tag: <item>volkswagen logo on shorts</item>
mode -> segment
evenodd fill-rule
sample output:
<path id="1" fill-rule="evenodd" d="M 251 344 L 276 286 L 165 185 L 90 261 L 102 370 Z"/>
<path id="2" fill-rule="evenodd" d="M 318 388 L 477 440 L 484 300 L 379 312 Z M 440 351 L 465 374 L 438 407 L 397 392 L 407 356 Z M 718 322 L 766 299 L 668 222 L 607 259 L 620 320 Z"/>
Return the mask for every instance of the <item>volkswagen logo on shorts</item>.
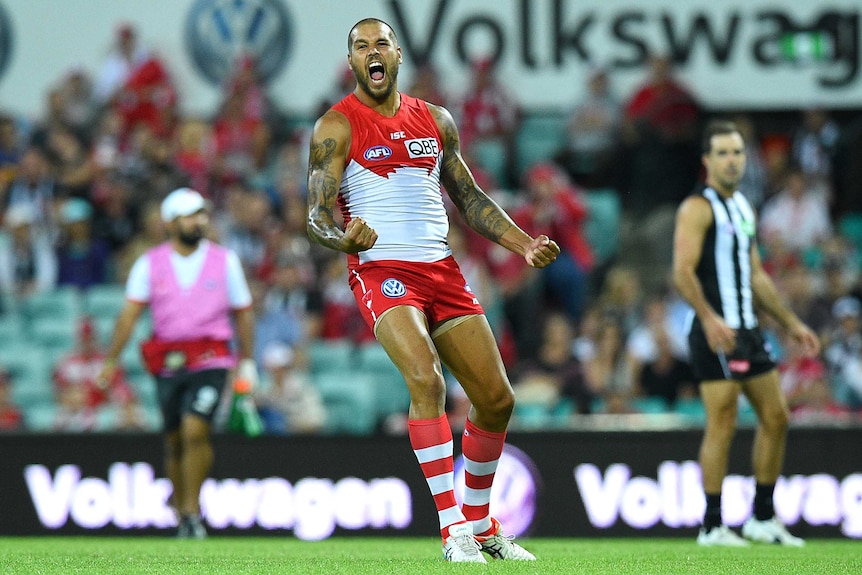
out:
<path id="1" fill-rule="evenodd" d="M 13 34 L 11 21 L 3 5 L 0 3 L 0 76 L 1 78 L 11 58 L 13 41 Z"/>
<path id="2" fill-rule="evenodd" d="M 406 293 L 406 288 L 402 282 L 393 278 L 389 278 L 382 283 L 381 288 L 383 295 L 389 298 L 396 298 L 403 297 Z"/>
<path id="3" fill-rule="evenodd" d="M 229 74 L 241 56 L 250 56 L 256 61 L 258 74 L 263 82 L 267 82 L 281 70 L 287 58 L 292 38 L 289 16 L 284 2 L 277 0 L 196 0 L 191 9 L 186 24 L 186 44 L 196 66 L 211 83 L 220 84 Z"/>

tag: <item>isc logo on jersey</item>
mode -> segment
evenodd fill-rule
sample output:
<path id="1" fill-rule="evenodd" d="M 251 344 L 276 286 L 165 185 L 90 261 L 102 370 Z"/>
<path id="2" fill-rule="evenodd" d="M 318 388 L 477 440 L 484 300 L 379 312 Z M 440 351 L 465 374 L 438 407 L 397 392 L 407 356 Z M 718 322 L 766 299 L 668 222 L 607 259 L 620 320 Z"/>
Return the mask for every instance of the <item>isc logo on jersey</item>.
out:
<path id="1" fill-rule="evenodd" d="M 390 157 L 392 154 L 392 150 L 386 146 L 379 145 L 367 149 L 363 155 L 366 160 L 372 161 L 381 160 Z"/>
<path id="2" fill-rule="evenodd" d="M 436 158 L 439 154 L 439 148 L 438 141 L 434 138 L 421 138 L 417 139 L 407 140 L 404 143 L 408 151 L 410 158 L 414 158 L 431 157 Z"/>

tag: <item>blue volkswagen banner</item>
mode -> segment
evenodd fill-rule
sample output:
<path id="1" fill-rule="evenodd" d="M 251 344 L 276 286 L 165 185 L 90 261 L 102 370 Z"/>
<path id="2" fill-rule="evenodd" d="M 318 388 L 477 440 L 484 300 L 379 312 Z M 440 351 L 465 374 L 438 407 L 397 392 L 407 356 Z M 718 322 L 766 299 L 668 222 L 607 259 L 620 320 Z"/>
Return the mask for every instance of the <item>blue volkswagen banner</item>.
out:
<path id="1" fill-rule="evenodd" d="M 406 437 L 216 437 L 216 465 L 202 492 L 203 516 L 211 534 L 270 534 L 317 541 L 335 535 L 430 535 L 438 529 L 433 503 Z M 594 432 L 510 434 L 496 477 L 491 508 L 513 534 L 557 537 L 694 536 L 705 508 L 696 456 L 700 440 L 700 430 L 672 432 Z M 175 520 L 166 502 L 171 490 L 161 464 L 161 438 L 156 435 L 5 435 L 1 436 L 0 501 L 0 535 L 69 534 L 173 534 Z M 862 461 L 858 456 L 862 429 L 793 429 L 790 434 L 786 469 L 776 488 L 776 513 L 800 537 L 862 537 Z M 723 512 L 726 522 L 736 527 L 748 517 L 754 487 L 748 464 L 753 430 L 739 431 L 724 488 Z M 456 496 L 463 492 L 463 478 L 456 476 Z M 456 474 L 464 471 L 456 458 Z"/>

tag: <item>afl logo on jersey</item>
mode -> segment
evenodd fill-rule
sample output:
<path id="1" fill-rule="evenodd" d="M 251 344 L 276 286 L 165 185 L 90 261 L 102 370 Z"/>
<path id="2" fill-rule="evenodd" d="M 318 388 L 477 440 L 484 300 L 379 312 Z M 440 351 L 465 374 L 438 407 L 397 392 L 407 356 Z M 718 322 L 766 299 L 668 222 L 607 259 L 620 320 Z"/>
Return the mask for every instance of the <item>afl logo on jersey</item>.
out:
<path id="1" fill-rule="evenodd" d="M 406 293 L 406 288 L 402 282 L 393 278 L 389 278 L 382 283 L 381 288 L 383 295 L 389 298 L 398 298 L 403 297 Z"/>
<path id="2" fill-rule="evenodd" d="M 364 153 L 363 156 L 366 160 L 373 161 L 381 160 L 389 157 L 392 155 L 392 151 L 388 146 L 379 145 L 367 149 Z"/>

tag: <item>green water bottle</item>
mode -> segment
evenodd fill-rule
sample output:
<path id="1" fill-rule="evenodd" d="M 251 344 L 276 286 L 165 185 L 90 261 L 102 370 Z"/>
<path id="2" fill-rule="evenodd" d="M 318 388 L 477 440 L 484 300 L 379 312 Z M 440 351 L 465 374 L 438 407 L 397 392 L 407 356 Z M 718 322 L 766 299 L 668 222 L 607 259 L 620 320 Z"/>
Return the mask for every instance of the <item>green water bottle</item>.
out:
<path id="1" fill-rule="evenodd" d="M 247 380 L 239 378 L 235 380 L 233 388 L 233 395 L 227 427 L 229 432 L 242 434 L 248 437 L 257 437 L 263 433 L 263 423 L 254 403 L 251 393 L 252 386 Z"/>

